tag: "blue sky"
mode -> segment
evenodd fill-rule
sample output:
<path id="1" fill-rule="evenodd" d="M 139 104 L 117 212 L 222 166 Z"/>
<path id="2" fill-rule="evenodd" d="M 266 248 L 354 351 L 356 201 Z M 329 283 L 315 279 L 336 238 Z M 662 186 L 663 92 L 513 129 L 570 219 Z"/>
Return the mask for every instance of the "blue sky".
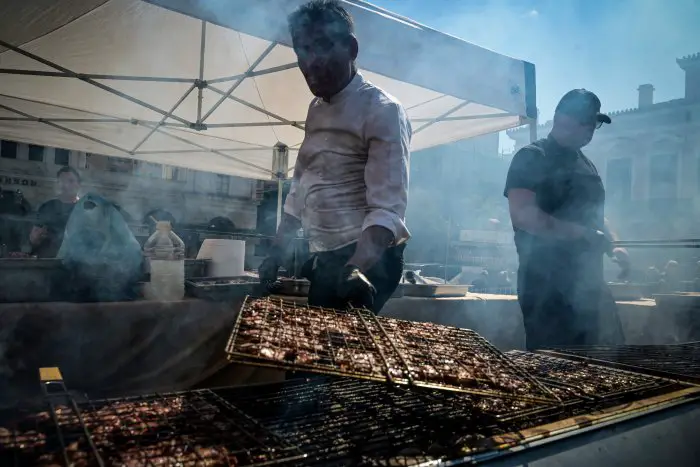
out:
<path id="1" fill-rule="evenodd" d="M 535 63 L 537 75 L 537 102 L 542 121 L 551 119 L 554 107 L 562 94 L 573 88 L 584 87 L 597 93 L 603 102 L 603 109 L 610 111 L 637 107 L 637 86 L 648 82 L 655 86 L 655 103 L 684 96 L 684 74 L 674 61 L 679 57 L 700 52 L 700 0 L 533 0 L 369 0 L 374 4 L 465 40 L 513 57 Z M 509 140 L 501 138 L 506 148 Z"/>

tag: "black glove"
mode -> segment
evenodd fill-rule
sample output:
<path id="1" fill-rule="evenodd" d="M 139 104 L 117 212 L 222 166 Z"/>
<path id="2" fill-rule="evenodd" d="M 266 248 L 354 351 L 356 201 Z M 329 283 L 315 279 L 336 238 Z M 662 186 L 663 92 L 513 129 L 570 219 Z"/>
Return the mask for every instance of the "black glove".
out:
<path id="1" fill-rule="evenodd" d="M 376 294 L 376 290 L 366 276 L 356 266 L 350 265 L 346 265 L 341 271 L 339 278 L 337 293 L 340 299 L 344 300 L 350 305 L 356 308 L 363 308 L 371 309 Z"/>
<path id="2" fill-rule="evenodd" d="M 608 256 L 612 256 L 613 245 L 609 238 L 600 230 L 591 230 L 584 236 L 584 240 L 589 244 L 593 251 L 598 251 L 607 254 Z"/>
<path id="3" fill-rule="evenodd" d="M 278 282 L 278 274 L 282 261 L 282 257 L 281 250 L 277 248 L 273 248 L 270 254 L 266 257 L 258 268 L 258 272 L 260 283 L 269 289 L 273 288 L 274 284 Z"/>

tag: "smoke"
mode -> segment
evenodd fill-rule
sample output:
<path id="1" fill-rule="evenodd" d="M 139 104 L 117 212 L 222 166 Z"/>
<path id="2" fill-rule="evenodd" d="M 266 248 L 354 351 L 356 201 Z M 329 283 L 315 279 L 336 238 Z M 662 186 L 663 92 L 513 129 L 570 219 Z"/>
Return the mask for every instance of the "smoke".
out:
<path id="1" fill-rule="evenodd" d="M 700 14 L 700 1 L 682 0 L 671 4 L 652 0 L 608 2 L 600 1 L 579 2 L 483 0 L 474 2 L 455 2 L 436 0 L 428 5 L 417 0 L 379 0 L 374 3 L 437 29 L 498 52 L 534 63 L 537 71 L 537 101 L 541 123 L 551 119 L 558 100 L 568 90 L 581 87 L 594 91 L 602 100 L 603 110 L 608 112 L 638 107 L 637 86 L 650 82 L 655 88 L 654 103 L 663 102 L 684 97 L 685 75 L 675 62 L 677 58 L 700 51 L 700 30 L 696 27 Z M 700 232 L 700 225 L 693 226 L 692 204 L 684 205 L 681 200 L 668 200 L 682 193 L 697 192 L 697 171 L 692 163 L 693 177 L 683 175 L 681 160 L 692 135 L 679 139 L 669 138 L 661 125 L 666 118 L 683 119 L 682 115 L 663 114 L 655 121 L 636 123 L 643 138 L 604 140 L 622 126 L 634 125 L 613 116 L 613 125 L 602 130 L 584 151 L 596 164 L 610 196 L 605 209 L 622 238 L 682 238 L 681 232 L 694 237 Z M 449 191 L 452 199 L 460 199 L 465 225 L 478 225 L 479 209 L 485 199 L 493 200 L 496 206 L 505 206 L 502 189 L 506 173 L 487 199 L 486 187 L 478 183 L 488 172 L 480 167 L 464 176 L 461 187 L 428 187 L 419 173 L 412 173 L 408 223 L 415 235 L 424 225 L 437 223 L 434 214 L 421 199 L 432 197 L 437 205 L 443 191 Z M 654 264 L 661 268 L 670 259 L 693 261 L 688 250 L 664 250 L 651 252 L 632 251 L 633 261 L 642 269 Z M 664 154 L 677 154 L 652 163 L 656 170 L 646 170 L 640 161 Z M 514 147 L 513 140 L 501 134 L 501 149 Z M 422 153 L 413 154 L 412 165 L 416 165 Z M 614 164 L 615 159 L 629 160 L 629 164 Z M 526 130 L 521 133 L 521 144 L 528 139 Z M 651 198 L 660 196 L 657 210 Z M 468 197 L 480 202 L 464 202 Z M 495 70 L 483 70 L 487 75 Z M 464 160 L 465 167 L 473 164 Z M 437 232 L 425 233 L 436 237 Z M 417 53 L 416 63 L 422 59 Z"/>
<path id="2" fill-rule="evenodd" d="M 638 85 L 649 82 L 657 86 L 657 100 L 667 100 L 683 96 L 683 74 L 674 62 L 676 58 L 700 51 L 700 31 L 697 27 L 697 20 L 700 16 L 700 3 L 696 0 L 682 0 L 666 3 L 653 0 L 589 1 L 558 2 L 553 0 L 518 2 L 503 0 L 483 0 L 475 2 L 457 2 L 438 0 L 426 4 L 417 0 L 377 0 L 376 4 L 473 43 L 516 58 L 536 64 L 538 105 L 542 121 L 551 119 L 556 102 L 566 91 L 578 87 L 589 88 L 599 95 L 605 109 L 614 110 L 636 107 Z"/>

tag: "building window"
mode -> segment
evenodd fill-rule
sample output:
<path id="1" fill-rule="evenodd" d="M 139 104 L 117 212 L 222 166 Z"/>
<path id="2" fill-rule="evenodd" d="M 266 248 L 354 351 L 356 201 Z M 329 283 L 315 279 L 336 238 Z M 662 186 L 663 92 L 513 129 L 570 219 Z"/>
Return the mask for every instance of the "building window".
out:
<path id="1" fill-rule="evenodd" d="M 17 150 L 18 146 L 16 142 L 6 141 L 3 140 L 0 146 L 0 157 L 11 159 L 17 159 Z"/>
<path id="2" fill-rule="evenodd" d="M 65 149 L 55 148 L 55 156 L 54 161 L 55 165 L 64 166 L 68 166 L 70 161 L 70 154 L 69 150 Z"/>
<path id="3" fill-rule="evenodd" d="M 217 175 L 216 184 L 216 193 L 226 195 L 229 193 L 230 181 L 230 177 L 227 175 Z"/>
<path id="4" fill-rule="evenodd" d="M 134 160 L 127 158 L 111 157 L 107 157 L 107 171 L 111 172 L 129 174 L 133 173 L 134 167 Z"/>
<path id="5" fill-rule="evenodd" d="M 166 165 L 164 166 L 163 167 L 163 178 L 166 180 L 175 180 L 175 181 L 179 180 L 179 168 L 171 166 Z"/>
<path id="6" fill-rule="evenodd" d="M 28 157 L 30 161 L 43 162 L 44 156 L 43 154 L 44 150 L 44 146 L 32 145 L 31 144 L 27 147 L 29 148 Z"/>
<path id="7" fill-rule="evenodd" d="M 673 199 L 677 198 L 678 177 L 678 156 L 675 154 L 665 154 L 651 157 L 649 168 L 650 177 L 649 194 L 649 198 L 662 199 Z"/>
<path id="8" fill-rule="evenodd" d="M 632 187 L 632 161 L 630 157 L 610 160 L 607 165 L 606 184 L 606 200 L 614 201 L 628 201 L 631 199 Z"/>

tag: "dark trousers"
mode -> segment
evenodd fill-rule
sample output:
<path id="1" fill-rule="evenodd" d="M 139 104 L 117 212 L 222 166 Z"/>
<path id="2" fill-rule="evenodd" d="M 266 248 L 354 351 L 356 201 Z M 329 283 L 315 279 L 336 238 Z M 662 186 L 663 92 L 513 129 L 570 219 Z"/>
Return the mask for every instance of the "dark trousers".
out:
<path id="1" fill-rule="evenodd" d="M 624 338 L 616 304 L 609 288 L 603 279 L 602 269 L 565 270 L 560 268 L 547 269 L 543 267 L 521 265 L 518 272 L 518 298 L 523 317 L 526 336 L 526 349 L 531 350 L 555 347 L 590 345 L 619 345 L 624 343 Z"/>
<path id="2" fill-rule="evenodd" d="M 346 309 L 348 304 L 337 295 L 336 291 L 340 272 L 354 253 L 357 244 L 352 244 L 338 250 L 313 254 L 305 270 L 305 275 L 310 281 L 308 300 L 309 305 L 338 309 Z M 371 311 L 378 314 L 396 289 L 402 277 L 404 264 L 403 255 L 405 244 L 387 249 L 380 259 L 365 275 L 377 291 Z"/>

